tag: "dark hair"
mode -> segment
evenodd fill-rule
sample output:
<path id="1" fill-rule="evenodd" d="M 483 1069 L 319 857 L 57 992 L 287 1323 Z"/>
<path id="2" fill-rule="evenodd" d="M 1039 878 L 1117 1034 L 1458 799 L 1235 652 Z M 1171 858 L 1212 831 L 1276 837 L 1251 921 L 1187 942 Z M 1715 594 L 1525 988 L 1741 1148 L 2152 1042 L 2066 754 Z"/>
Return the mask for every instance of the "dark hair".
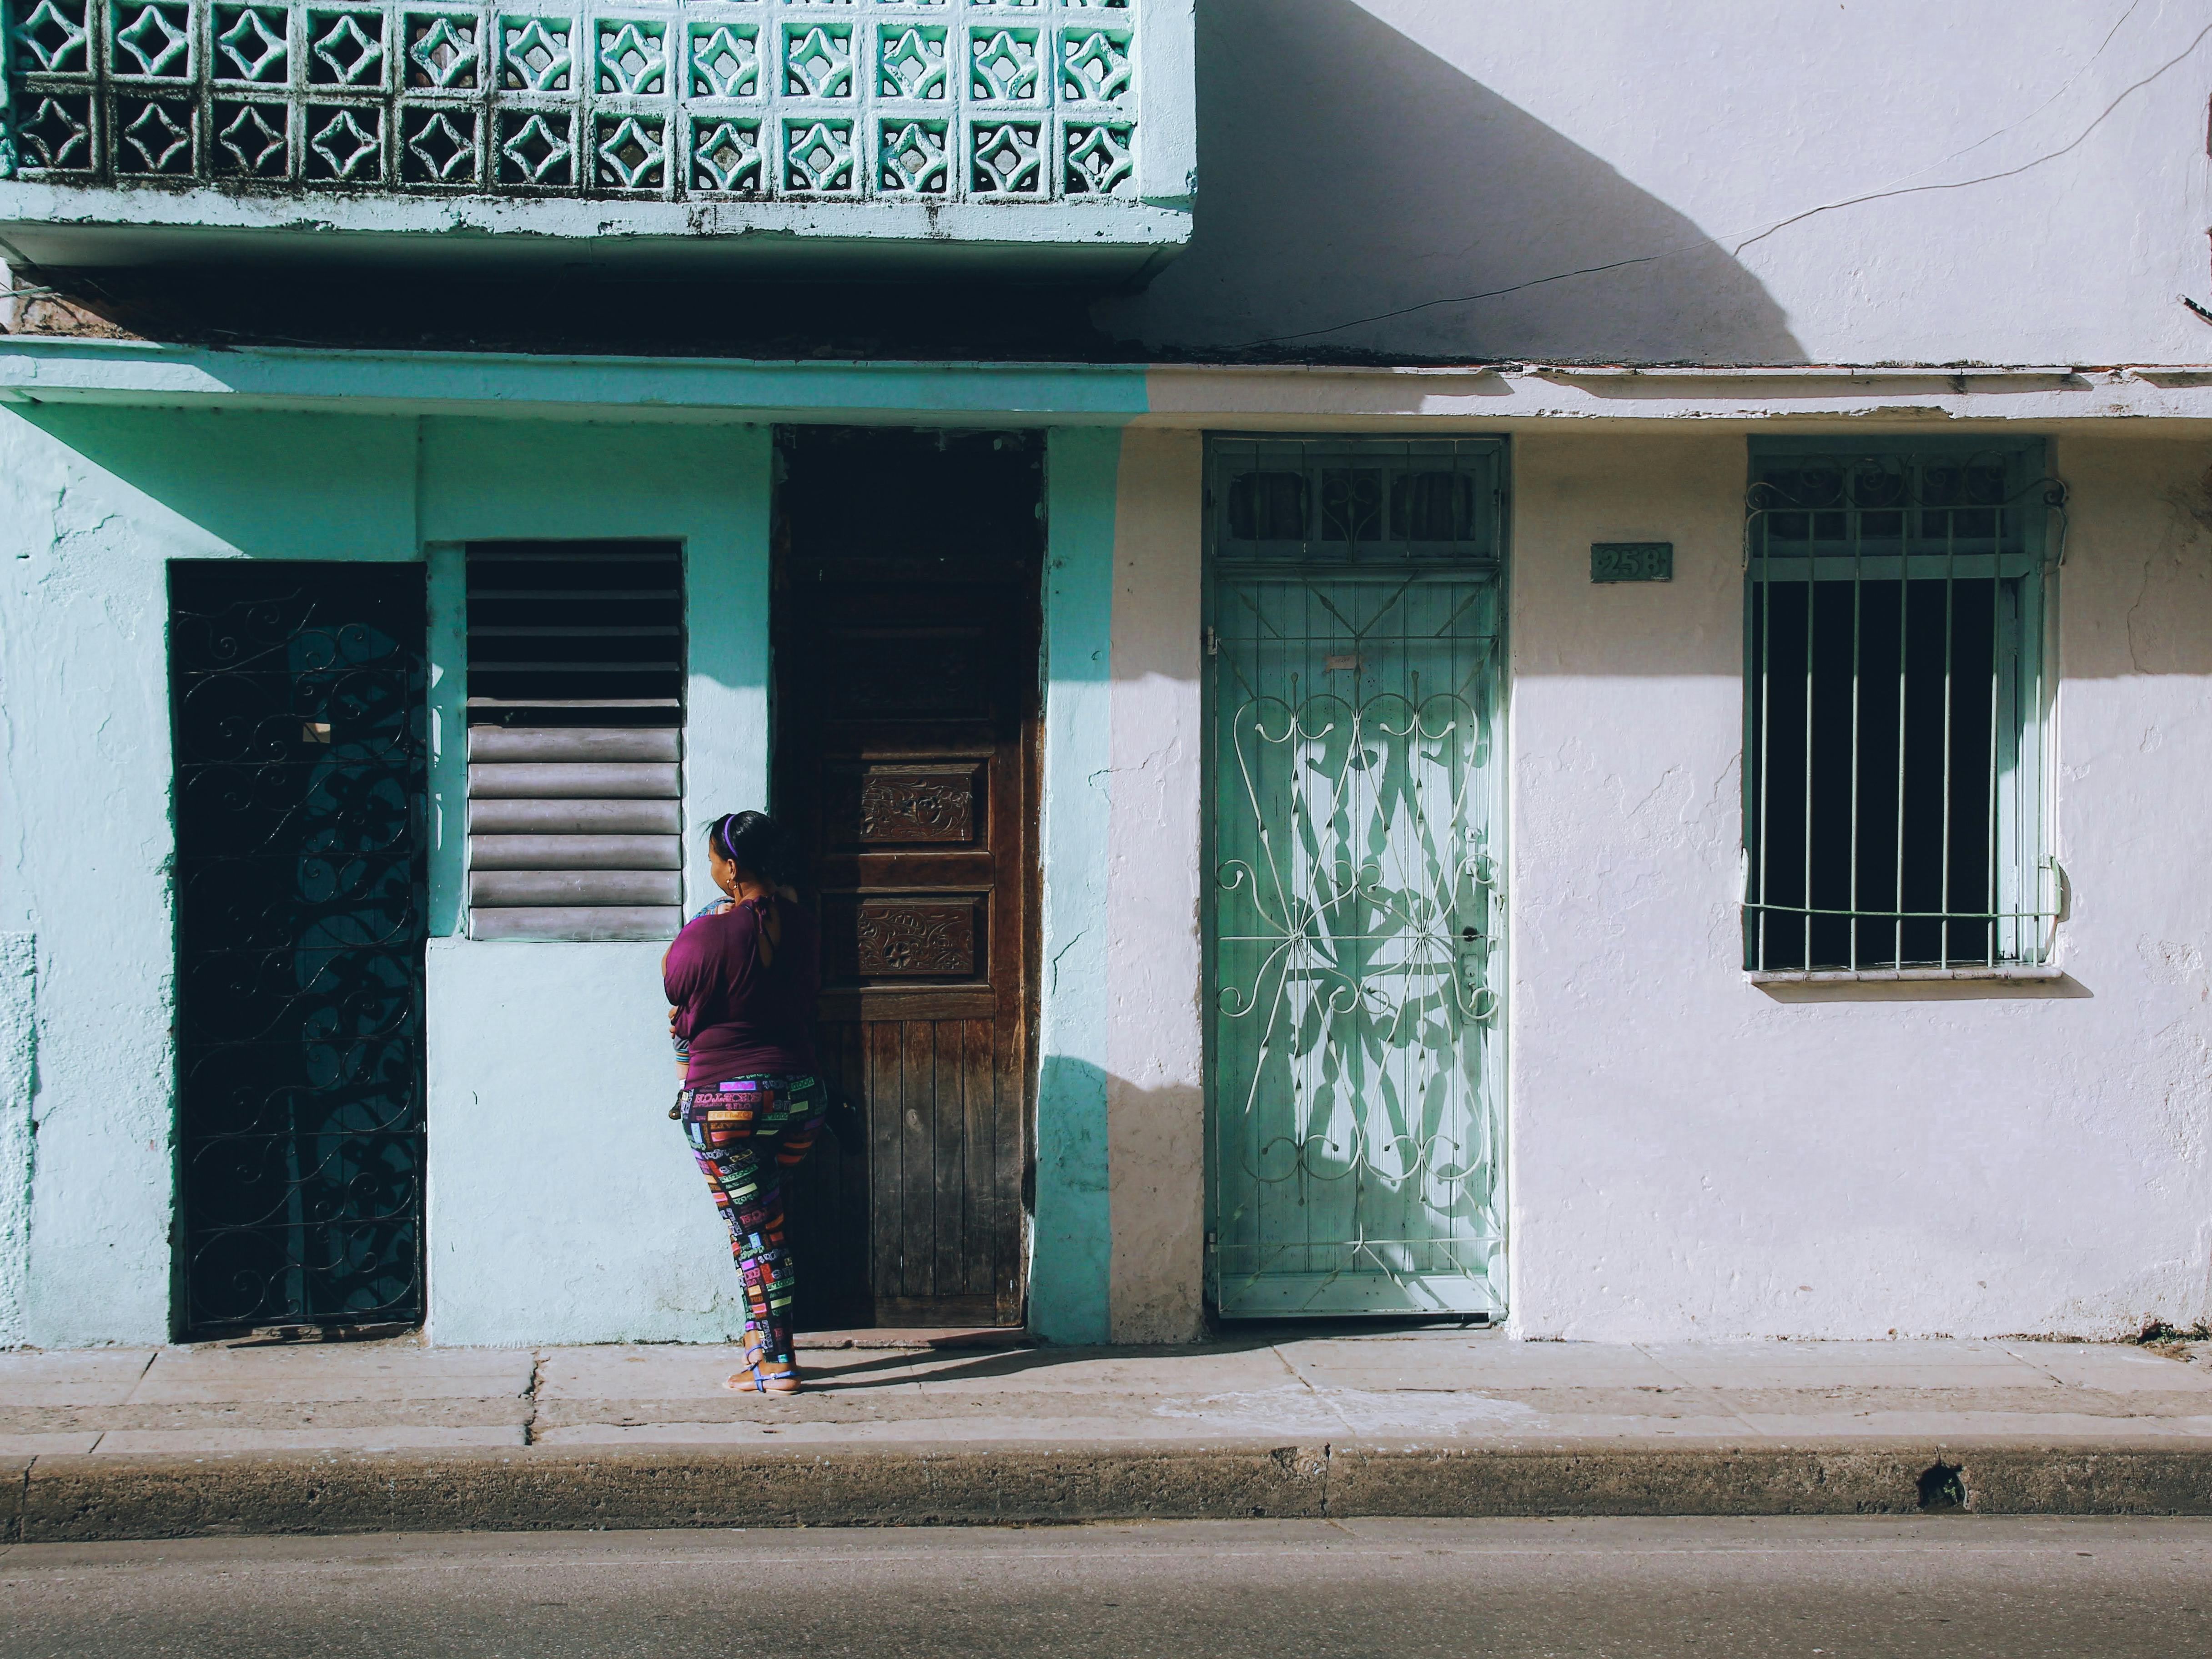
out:
<path id="1" fill-rule="evenodd" d="M 768 815 L 752 810 L 718 817 L 708 828 L 708 848 L 738 867 L 751 872 L 775 886 L 798 885 L 803 873 L 801 860 L 790 836 Z"/>

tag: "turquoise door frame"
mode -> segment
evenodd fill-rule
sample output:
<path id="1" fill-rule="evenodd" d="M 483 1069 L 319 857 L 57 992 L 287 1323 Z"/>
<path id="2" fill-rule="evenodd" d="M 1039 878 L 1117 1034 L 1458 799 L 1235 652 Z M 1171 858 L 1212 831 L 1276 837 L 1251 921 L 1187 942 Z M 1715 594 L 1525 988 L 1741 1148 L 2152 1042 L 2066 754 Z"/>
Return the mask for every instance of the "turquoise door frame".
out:
<path id="1" fill-rule="evenodd" d="M 1208 1296 L 1221 1317 L 1438 1314 L 1501 1317 L 1505 1310 L 1503 1065 L 1502 445 L 1216 441 L 1209 463 L 1207 681 Z"/>

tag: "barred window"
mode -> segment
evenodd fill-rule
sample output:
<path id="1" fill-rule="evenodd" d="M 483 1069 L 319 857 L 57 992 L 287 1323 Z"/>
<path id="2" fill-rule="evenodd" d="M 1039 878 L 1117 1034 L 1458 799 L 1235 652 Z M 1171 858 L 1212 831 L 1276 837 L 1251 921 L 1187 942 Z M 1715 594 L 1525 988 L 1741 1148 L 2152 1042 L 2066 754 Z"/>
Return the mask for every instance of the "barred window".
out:
<path id="1" fill-rule="evenodd" d="M 2046 523 L 2064 492 L 2043 473 L 2041 446 L 1898 445 L 1869 454 L 1808 439 L 1753 446 L 1747 529 L 1745 966 L 1754 971 L 1951 969 L 2045 962 L 2057 906 L 2046 843 L 2043 639 Z"/>

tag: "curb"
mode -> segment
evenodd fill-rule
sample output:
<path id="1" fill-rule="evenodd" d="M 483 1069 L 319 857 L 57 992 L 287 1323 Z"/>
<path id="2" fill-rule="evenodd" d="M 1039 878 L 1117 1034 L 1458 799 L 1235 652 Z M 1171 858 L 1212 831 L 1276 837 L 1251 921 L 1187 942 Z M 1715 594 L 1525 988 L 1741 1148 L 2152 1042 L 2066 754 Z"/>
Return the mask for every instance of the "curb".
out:
<path id="1" fill-rule="evenodd" d="M 1893 1516 L 1938 1510 L 2004 1515 L 2212 1515 L 2212 1447 L 1901 1445 L 1779 1449 L 1321 1446 L 1184 1443 L 1042 1449 L 1018 1445 L 949 1450 L 908 1444 L 829 1452 L 667 1449 L 586 1455 L 557 1448 L 398 1454 L 329 1453 L 68 1455 L 11 1460 L 0 1498 L 0 1537 L 9 1542 L 68 1542 L 386 1531 L 571 1530 L 750 1527 L 1066 1524 L 1100 1521 L 1246 1518 Z"/>

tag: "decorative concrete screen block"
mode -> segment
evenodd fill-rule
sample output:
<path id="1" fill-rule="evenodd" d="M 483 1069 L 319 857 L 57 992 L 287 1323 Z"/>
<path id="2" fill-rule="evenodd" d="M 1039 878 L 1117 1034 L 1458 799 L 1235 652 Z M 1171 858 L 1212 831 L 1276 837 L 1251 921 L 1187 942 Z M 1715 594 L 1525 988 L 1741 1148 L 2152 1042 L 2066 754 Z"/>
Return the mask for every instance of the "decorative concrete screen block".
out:
<path id="1" fill-rule="evenodd" d="M 173 225 L 234 233 L 299 220 L 301 196 L 331 228 L 369 234 L 453 230 L 698 241 L 742 230 L 789 230 L 803 240 L 1012 245 L 1145 257 L 1187 239 L 1191 184 L 1190 0 L 522 0 L 464 5 L 432 0 L 9 0 L 4 221 L 42 224 L 50 242 L 101 224 Z"/>

